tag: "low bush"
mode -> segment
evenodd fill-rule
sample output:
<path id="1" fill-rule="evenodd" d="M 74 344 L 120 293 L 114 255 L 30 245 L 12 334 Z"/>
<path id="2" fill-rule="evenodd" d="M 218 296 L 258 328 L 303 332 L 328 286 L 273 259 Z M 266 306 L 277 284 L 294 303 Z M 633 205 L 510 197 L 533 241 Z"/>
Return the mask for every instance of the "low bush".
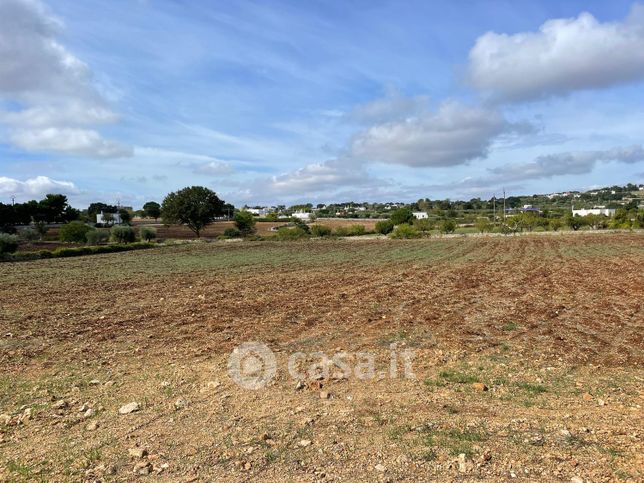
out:
<path id="1" fill-rule="evenodd" d="M 308 236 L 308 234 L 305 230 L 300 227 L 295 227 L 293 228 L 281 228 L 277 231 L 276 238 L 280 240 L 296 240 L 304 238 Z"/>
<path id="2" fill-rule="evenodd" d="M 135 233 L 133 228 L 129 226 L 116 226 L 111 229 L 111 236 L 112 240 L 118 243 L 131 243 L 135 241 Z"/>
<path id="3" fill-rule="evenodd" d="M 107 230 L 91 230 L 86 233 L 86 240 L 87 244 L 92 245 L 105 244 L 109 239 L 111 233 Z"/>
<path id="4" fill-rule="evenodd" d="M 405 223 L 397 226 L 395 228 L 389 235 L 391 238 L 400 239 L 405 239 L 418 238 L 421 236 L 420 232 L 413 226 Z"/>
<path id="5" fill-rule="evenodd" d="M 325 225 L 315 224 L 310 227 L 310 228 L 312 236 L 317 237 L 327 237 L 331 235 L 332 231 L 332 229 Z"/>
<path id="6" fill-rule="evenodd" d="M 19 238 L 15 235 L 4 233 L 0 233 L 0 254 L 6 254 L 15 252 L 17 250 L 19 243 Z"/>
<path id="7" fill-rule="evenodd" d="M 81 222 L 74 221 L 61 226 L 59 233 L 59 237 L 60 241 L 66 242 L 85 243 L 86 239 L 86 234 L 93 228 Z"/>
<path id="8" fill-rule="evenodd" d="M 89 246 L 74 248 L 60 248 L 50 252 L 51 256 L 50 258 L 69 257 L 87 255 L 109 253 L 151 248 L 155 246 L 154 244 L 139 242 L 141 243 L 133 243 L 126 245 L 111 245 Z"/>
<path id="9" fill-rule="evenodd" d="M 35 241 L 41 238 L 39 234 L 35 229 L 31 228 L 26 228 L 20 232 L 20 238 L 21 238 L 26 241 Z"/>
<path id="10" fill-rule="evenodd" d="M 429 219 L 415 219 L 413 223 L 413 226 L 418 230 L 422 232 L 427 232 L 431 231 L 432 227 L 432 224 Z"/>
<path id="11" fill-rule="evenodd" d="M 157 236 L 157 232 L 155 228 L 153 227 L 146 226 L 142 226 L 139 231 L 140 239 L 148 242 L 156 238 Z"/>
<path id="12" fill-rule="evenodd" d="M 385 235 L 389 234 L 394 228 L 394 223 L 390 220 L 384 220 L 377 222 L 375 226 L 375 231 L 378 233 Z"/>
<path id="13" fill-rule="evenodd" d="M 232 227 L 228 228 L 226 228 L 223 233 L 223 236 L 227 238 L 235 238 L 241 236 L 241 233 L 239 229 Z"/>
<path id="14" fill-rule="evenodd" d="M 451 219 L 447 219 L 440 222 L 439 228 L 440 232 L 444 234 L 454 233 L 456 229 L 456 222 Z"/>
<path id="15" fill-rule="evenodd" d="M 366 232 L 364 225 L 351 225 L 349 226 L 345 226 L 337 227 L 335 231 L 335 236 L 357 236 L 364 235 Z"/>

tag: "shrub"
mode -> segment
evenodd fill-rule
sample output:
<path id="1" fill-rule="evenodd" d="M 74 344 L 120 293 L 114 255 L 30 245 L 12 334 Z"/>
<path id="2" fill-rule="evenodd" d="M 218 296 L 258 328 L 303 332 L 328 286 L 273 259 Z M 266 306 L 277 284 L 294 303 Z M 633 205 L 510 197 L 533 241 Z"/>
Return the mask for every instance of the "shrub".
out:
<path id="1" fill-rule="evenodd" d="M 17 250 L 19 243 L 19 238 L 15 235 L 8 234 L 4 233 L 0 233 L 0 254 L 11 253 L 15 252 Z"/>
<path id="2" fill-rule="evenodd" d="M 299 227 L 289 228 L 283 227 L 285 228 L 280 228 L 277 232 L 276 237 L 280 240 L 294 240 L 301 239 L 307 236 L 308 234 L 306 231 Z"/>
<path id="3" fill-rule="evenodd" d="M 241 231 L 234 227 L 229 227 L 224 230 L 223 235 L 224 237 L 231 238 L 235 238 L 241 236 Z"/>
<path id="4" fill-rule="evenodd" d="M 310 234 L 310 228 L 306 222 L 299 218 L 295 217 L 294 216 L 291 220 L 291 221 L 295 226 L 296 227 L 301 229 L 308 234 L 309 232 Z"/>
<path id="5" fill-rule="evenodd" d="M 403 224 L 407 223 L 408 224 L 412 222 L 414 218 L 413 214 L 411 210 L 407 208 L 400 208 L 396 210 L 391 214 L 391 221 L 396 225 Z"/>
<path id="6" fill-rule="evenodd" d="M 358 236 L 363 235 L 367 232 L 364 225 L 351 225 L 349 226 L 343 226 L 335 228 L 335 235 L 344 237 L 349 236 Z"/>
<path id="7" fill-rule="evenodd" d="M 76 221 L 74 221 L 64 225 L 60 228 L 59 237 L 60 241 L 67 242 L 85 243 L 86 239 L 86 235 L 92 228 L 84 223 Z"/>
<path id="8" fill-rule="evenodd" d="M 20 236 L 23 240 L 28 241 L 33 241 L 37 240 L 41 237 L 40 236 L 37 231 L 32 228 L 25 228 L 20 234 Z"/>
<path id="9" fill-rule="evenodd" d="M 475 225 L 476 229 L 482 234 L 486 232 L 490 232 L 492 229 L 492 225 L 487 217 L 481 217 L 476 219 Z"/>
<path id="10" fill-rule="evenodd" d="M 323 225 L 315 224 L 310 227 L 311 233 L 313 236 L 318 237 L 326 237 L 331 235 L 332 231 L 330 227 Z"/>
<path id="11" fill-rule="evenodd" d="M 454 233 L 456 229 L 456 224 L 454 220 L 448 219 L 442 221 L 439 226 L 441 233 L 445 234 Z"/>
<path id="12" fill-rule="evenodd" d="M 554 218 L 549 221 L 549 225 L 548 225 L 551 230 L 556 232 L 557 231 L 563 226 L 563 222 L 558 218 Z"/>
<path id="13" fill-rule="evenodd" d="M 396 226 L 395 229 L 388 235 L 392 238 L 399 239 L 404 239 L 417 238 L 421 236 L 421 235 L 415 227 L 406 223 Z"/>
<path id="14" fill-rule="evenodd" d="M 255 233 L 255 220 L 253 214 L 245 210 L 237 212 L 234 216 L 235 225 L 237 229 L 242 236 L 246 236 Z"/>
<path id="15" fill-rule="evenodd" d="M 43 240 L 45 236 L 49 229 L 46 224 L 46 223 L 42 221 L 39 221 L 34 224 L 35 231 L 39 234 L 40 240 Z"/>
<path id="16" fill-rule="evenodd" d="M 108 230 L 91 230 L 86 233 L 86 242 L 90 245 L 96 245 L 100 244 L 105 243 L 109 240 L 110 234 Z"/>
<path id="17" fill-rule="evenodd" d="M 341 226 L 336 228 L 334 233 L 336 236 L 340 236 L 344 237 L 345 236 L 349 236 L 349 231 L 348 227 L 345 227 Z"/>
<path id="18" fill-rule="evenodd" d="M 129 226 L 116 226 L 111 229 L 111 236 L 113 240 L 118 243 L 130 243 L 135 241 L 135 233 L 133 228 Z"/>
<path id="19" fill-rule="evenodd" d="M 140 229 L 139 233 L 141 240 L 149 241 L 156 238 L 157 234 L 156 228 L 147 226 L 142 226 Z"/>
<path id="20" fill-rule="evenodd" d="M 422 232 L 427 232 L 431 230 L 432 228 L 432 223 L 427 219 L 415 219 L 413 222 L 413 226 L 418 230 Z"/>
<path id="21" fill-rule="evenodd" d="M 378 221 L 375 226 L 375 231 L 378 233 L 385 235 L 389 234 L 394 228 L 394 223 L 390 220 L 381 220 L 383 221 Z"/>

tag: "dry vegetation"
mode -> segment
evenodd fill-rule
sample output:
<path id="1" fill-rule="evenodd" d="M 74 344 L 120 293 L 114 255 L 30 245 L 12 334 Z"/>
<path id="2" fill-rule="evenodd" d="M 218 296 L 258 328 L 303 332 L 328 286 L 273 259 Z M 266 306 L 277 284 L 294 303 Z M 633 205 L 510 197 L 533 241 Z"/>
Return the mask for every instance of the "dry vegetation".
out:
<path id="1" fill-rule="evenodd" d="M 328 481 L 508 479 L 601 481 L 644 478 L 642 454 L 644 243 L 642 234 L 599 234 L 460 239 L 205 243 L 168 247 L 145 251 L 0 265 L 0 364 L 0 480 L 28 481 L 133 480 L 201 481 L 206 480 Z M 327 379 L 311 381 L 300 390 L 285 370 L 287 357 L 294 352 L 370 351 L 386 369 L 392 342 L 416 351 L 413 368 L 417 379 Z M 277 353 L 279 375 L 268 387 L 257 391 L 242 390 L 229 379 L 225 366 L 232 348 L 248 340 L 264 341 Z M 129 402 L 138 402 L 141 410 L 120 416 L 118 409 Z"/>

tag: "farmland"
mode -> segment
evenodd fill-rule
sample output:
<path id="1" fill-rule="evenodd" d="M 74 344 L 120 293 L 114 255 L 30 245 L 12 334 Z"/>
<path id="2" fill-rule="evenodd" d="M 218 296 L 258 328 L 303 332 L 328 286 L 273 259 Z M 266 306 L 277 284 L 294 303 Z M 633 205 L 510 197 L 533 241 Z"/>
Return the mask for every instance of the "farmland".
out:
<path id="1" fill-rule="evenodd" d="M 644 236 L 640 233 L 600 233 L 403 240 L 377 239 L 191 243 L 142 251 L 0 265 L 0 365 L 0 480 L 35 481 L 164 479 L 170 481 L 224 480 L 333 481 L 488 479 L 643 479 L 643 432 Z M 413 378 L 391 377 L 379 370 L 373 379 L 318 377 L 298 383 L 285 369 L 291 353 L 372 353 L 379 367 L 388 368 L 392 347 L 413 351 Z M 226 368 L 232 349 L 247 341 L 263 341 L 275 354 L 279 371 L 267 386 L 255 391 L 236 386 Z M 136 401 L 137 411 L 119 415 L 119 407 Z"/>

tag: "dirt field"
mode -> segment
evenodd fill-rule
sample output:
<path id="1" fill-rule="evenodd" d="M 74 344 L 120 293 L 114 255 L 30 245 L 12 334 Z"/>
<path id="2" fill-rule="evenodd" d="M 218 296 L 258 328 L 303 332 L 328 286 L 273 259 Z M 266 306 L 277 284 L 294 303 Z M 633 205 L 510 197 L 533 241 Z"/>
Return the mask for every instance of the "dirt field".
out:
<path id="1" fill-rule="evenodd" d="M 196 243 L 143 251 L 0 265 L 0 481 L 132 481 L 420 481 L 481 480 L 602 481 L 643 480 L 644 234 L 591 234 L 462 239 Z M 276 355 L 277 376 L 259 390 L 244 389 L 233 382 L 227 367 L 232 349 L 247 341 L 261 341 Z M 286 362 L 296 354 L 302 368 L 318 360 L 317 351 L 333 356 L 346 351 L 353 373 L 291 377 Z M 376 367 L 374 378 L 358 378 L 359 352 L 373 355 Z M 404 359 L 416 377 L 403 378 Z M 129 403 L 138 403 L 130 414 L 118 414 Z M 392 350 L 398 365 L 392 374 Z"/>

